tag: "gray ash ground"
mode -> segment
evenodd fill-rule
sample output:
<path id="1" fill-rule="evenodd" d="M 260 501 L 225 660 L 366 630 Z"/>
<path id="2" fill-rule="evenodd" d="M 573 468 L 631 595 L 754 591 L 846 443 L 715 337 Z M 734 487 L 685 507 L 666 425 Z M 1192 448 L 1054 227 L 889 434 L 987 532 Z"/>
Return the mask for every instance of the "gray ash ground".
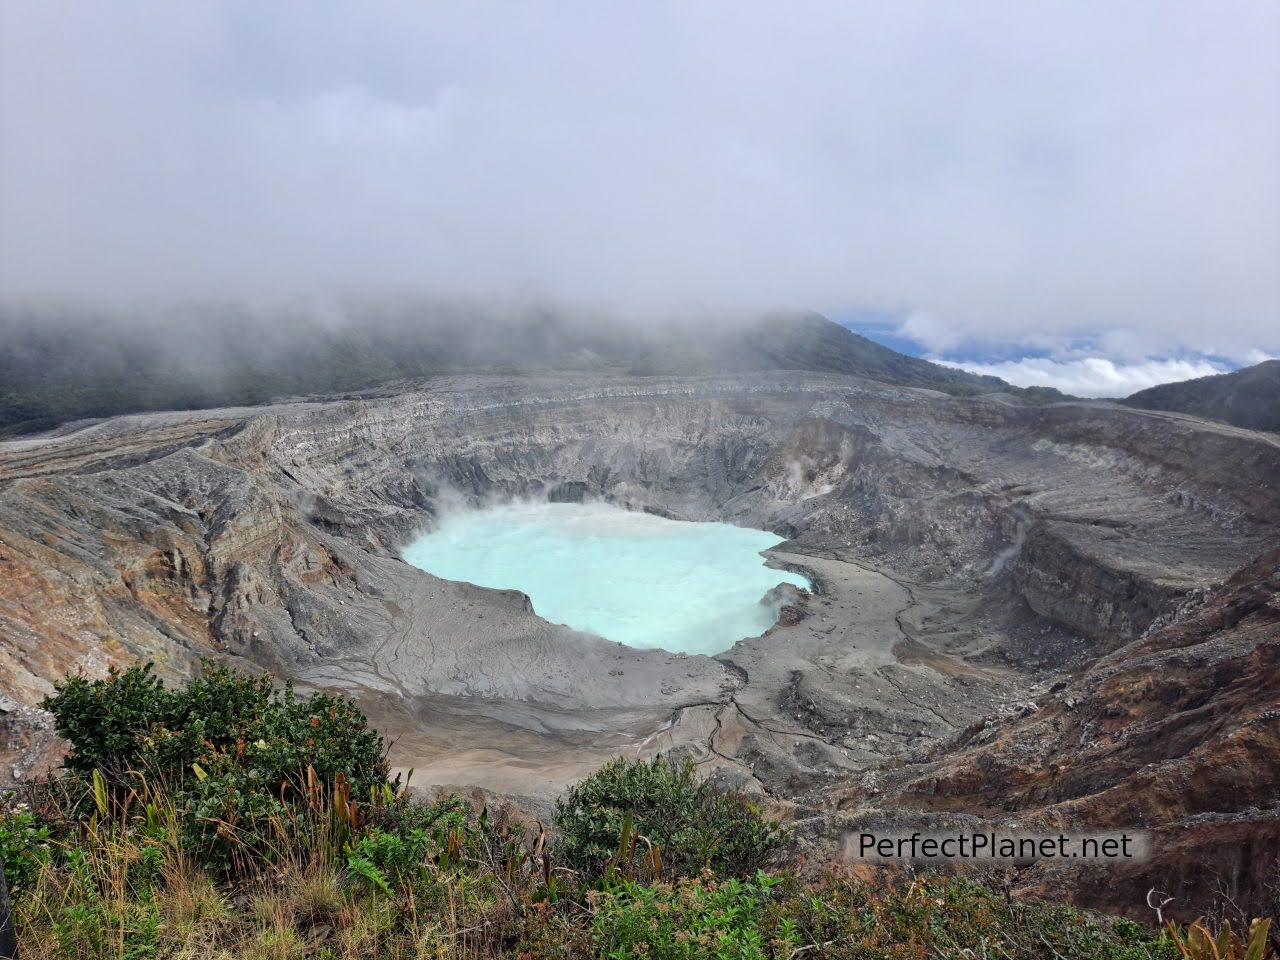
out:
<path id="1" fill-rule="evenodd" d="M 0 685 L 14 701 L 33 706 L 59 676 L 143 657 L 178 678 L 209 654 L 356 696 L 394 740 L 393 761 L 415 771 L 415 783 L 485 788 L 543 807 L 565 784 L 614 756 L 686 751 L 707 770 L 780 801 L 819 804 L 830 784 L 859 784 L 873 792 L 881 769 L 914 763 L 1026 710 L 1038 691 L 1136 638 L 1194 591 L 1219 582 L 1274 538 L 1280 518 L 1280 446 L 1273 437 L 1204 422 L 1101 404 L 1035 406 L 1004 396 L 961 398 L 841 376 L 799 373 L 709 377 L 447 377 L 375 397 L 116 418 L 0 445 Z M 399 549 L 447 509 L 516 497 L 594 498 L 687 520 L 721 520 L 774 531 L 788 538 L 769 558 L 813 579 L 815 595 L 781 603 L 778 625 L 714 658 L 637 650 L 540 620 L 522 594 L 439 580 L 400 561 Z"/>

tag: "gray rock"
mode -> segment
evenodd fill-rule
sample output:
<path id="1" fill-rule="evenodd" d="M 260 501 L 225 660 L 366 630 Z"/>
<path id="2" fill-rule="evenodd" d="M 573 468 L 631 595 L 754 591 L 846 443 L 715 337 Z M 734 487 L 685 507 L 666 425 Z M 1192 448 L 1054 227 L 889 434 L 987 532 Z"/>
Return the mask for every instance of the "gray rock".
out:
<path id="1" fill-rule="evenodd" d="M 1157 618 L 1174 616 L 1189 592 L 1220 581 L 1274 537 L 1280 515 L 1280 444 L 1270 436 L 1095 402 L 1033 406 L 1009 397 L 962 398 L 842 376 L 783 372 L 734 377 L 446 377 L 375 398 L 119 417 L 0 445 L 0 685 L 14 701 L 33 705 L 66 673 L 148 658 L 169 678 L 190 674 L 207 654 L 357 694 L 376 723 L 398 738 L 395 761 L 417 769 L 416 783 L 470 784 L 543 798 L 611 755 L 686 748 L 704 764 L 736 766 L 769 792 L 801 798 L 824 783 L 953 737 L 1003 702 L 1021 702 L 1031 682 L 1064 673 L 1138 638 Z M 771 530 L 790 538 L 769 559 L 805 570 L 818 591 L 802 623 L 784 624 L 713 659 L 627 648 L 541 620 L 524 594 L 444 581 L 405 565 L 398 551 L 450 509 L 518 497 L 596 498 L 687 520 L 720 520 Z"/>

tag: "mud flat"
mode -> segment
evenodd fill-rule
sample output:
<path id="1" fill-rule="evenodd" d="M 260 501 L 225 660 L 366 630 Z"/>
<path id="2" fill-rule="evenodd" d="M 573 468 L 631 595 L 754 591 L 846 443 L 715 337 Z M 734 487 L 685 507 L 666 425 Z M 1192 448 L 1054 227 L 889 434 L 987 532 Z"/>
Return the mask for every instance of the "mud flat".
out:
<path id="1" fill-rule="evenodd" d="M 599 650 L 604 668 L 569 673 L 575 691 L 556 704 L 525 699 L 415 696 L 414 711 L 382 702 L 372 708 L 397 739 L 394 758 L 403 769 L 413 768 L 415 782 L 481 788 L 534 802 L 550 798 L 564 785 L 615 756 L 648 757 L 660 752 L 687 751 L 705 768 L 731 774 L 742 786 L 768 793 L 786 790 L 782 779 L 797 772 L 822 782 L 851 773 L 873 759 L 899 752 L 943 731 L 968 723 L 981 709 L 972 696 L 953 696 L 954 679 L 901 665 L 893 650 L 905 638 L 899 620 L 922 608 L 904 587 L 878 572 L 846 562 L 774 549 L 771 560 L 810 573 L 821 591 L 793 608 L 804 618 L 793 624 L 779 623 L 759 637 L 745 639 L 716 657 L 641 650 L 580 636 L 560 642 L 580 642 L 579 654 Z M 360 664 L 349 664 L 307 678 L 330 686 L 361 669 Z M 920 719 L 920 697 L 940 703 L 945 713 Z M 993 673 L 982 690 L 987 699 L 998 694 L 1001 678 Z M 658 697 L 646 705 L 634 690 L 654 691 Z"/>

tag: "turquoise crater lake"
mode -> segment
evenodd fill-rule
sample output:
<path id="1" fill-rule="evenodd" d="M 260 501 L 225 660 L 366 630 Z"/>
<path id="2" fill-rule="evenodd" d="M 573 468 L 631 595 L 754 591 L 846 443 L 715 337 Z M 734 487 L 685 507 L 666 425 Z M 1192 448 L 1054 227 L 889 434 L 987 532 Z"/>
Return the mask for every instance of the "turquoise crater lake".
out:
<path id="1" fill-rule="evenodd" d="M 438 529 L 416 540 L 402 554 L 408 563 L 441 578 L 525 592 L 542 618 L 634 647 L 707 654 L 722 652 L 742 638 L 759 635 L 772 625 L 777 610 L 760 602 L 763 595 L 782 581 L 807 589 L 809 583 L 799 574 L 766 567 L 760 552 L 783 541 L 771 533 L 724 524 L 673 521 L 604 504 L 520 503 L 446 515 Z"/>

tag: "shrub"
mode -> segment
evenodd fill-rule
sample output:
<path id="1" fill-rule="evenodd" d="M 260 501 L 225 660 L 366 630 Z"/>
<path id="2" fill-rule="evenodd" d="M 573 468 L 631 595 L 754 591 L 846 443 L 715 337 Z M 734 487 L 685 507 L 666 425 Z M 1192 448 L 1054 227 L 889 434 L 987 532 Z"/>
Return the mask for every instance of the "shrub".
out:
<path id="1" fill-rule="evenodd" d="M 568 868 L 547 852 L 545 839 L 486 809 L 474 816 L 456 796 L 423 803 L 386 783 L 380 743 L 350 701 L 277 691 L 268 680 L 214 668 L 184 688 L 167 689 L 140 666 L 100 681 L 70 680 L 52 700 L 82 767 L 33 803 L 40 816 L 12 803 L 0 820 L 0 853 L 21 894 L 13 900 L 18 931 L 27 960 L 292 958 L 416 960 L 429 956 L 498 960 L 632 960 L 921 960 L 926 957 L 996 957 L 1013 960 L 1176 960 L 1217 956 L 1262 960 L 1268 928 L 1260 921 L 1247 935 L 1192 927 L 1153 931 L 1130 922 L 1094 919 L 1069 906 L 1021 902 L 968 880 L 925 874 L 877 885 L 835 874 L 809 884 L 787 870 L 770 876 L 755 868 L 781 843 L 780 829 L 740 797 L 700 783 L 690 761 L 613 762 L 572 787 L 555 811 Z M 106 774 L 99 764 L 116 743 L 132 758 Z M 648 842 L 667 853 L 663 871 L 648 854 Z M 357 782 L 368 798 L 352 798 Z"/>
<path id="2" fill-rule="evenodd" d="M 764 818 L 758 808 L 741 795 L 716 790 L 698 778 L 693 762 L 656 757 L 650 762 L 617 759 L 574 785 L 556 804 L 553 820 L 562 833 L 558 854 L 567 864 L 592 876 L 599 876 L 619 855 L 624 832 L 630 830 L 660 850 L 660 860 L 667 872 L 683 877 L 708 868 L 718 875 L 748 877 L 764 865 L 785 839 L 777 823 Z M 647 843 L 634 843 L 622 855 L 632 860 L 628 869 L 648 853 Z"/>
<path id="3" fill-rule="evenodd" d="M 49 843 L 50 833 L 48 825 L 40 821 L 25 804 L 14 803 L 12 795 L 3 798 L 3 806 L 0 810 L 0 861 L 3 865 L 6 880 L 11 892 L 20 891 L 34 880 L 42 866 L 49 862 L 51 854 Z"/>
<path id="4" fill-rule="evenodd" d="M 143 784 L 164 794 L 173 806 L 184 848 L 223 871 L 244 857 L 274 857 L 273 842 L 292 819 L 293 808 L 310 800 L 316 789 L 335 790 L 363 799 L 388 784 L 384 742 L 350 699 L 322 694 L 300 697 L 289 684 L 278 690 L 268 675 L 250 676 L 207 662 L 203 675 L 176 689 L 167 689 L 146 664 L 113 671 L 104 679 L 70 678 L 42 705 L 54 715 L 58 732 L 72 743 L 67 765 L 76 773 L 93 772 L 119 799 Z"/>
<path id="5" fill-rule="evenodd" d="M 679 886 L 626 884 L 598 900 L 591 928 L 598 955 L 613 960 L 630 960 L 638 955 L 654 960 L 762 960 L 766 957 L 786 957 L 801 946 L 795 924 L 782 923 L 769 944 L 761 930 L 764 908 L 777 881 L 760 872 L 752 881 L 729 880 L 719 884 L 687 883 Z"/>
<path id="6" fill-rule="evenodd" d="M 340 773 L 362 796 L 387 779 L 383 742 L 354 703 L 346 698 L 320 694 L 300 698 L 289 683 L 277 691 L 270 675 L 249 676 L 206 661 L 203 674 L 176 690 L 166 689 L 149 664 L 111 670 L 107 679 L 69 678 L 41 705 L 55 716 L 58 732 L 73 745 L 65 765 L 82 773 L 98 769 L 114 784 L 124 783 L 130 770 L 160 776 L 167 781 L 191 778 L 194 763 L 206 770 L 228 759 L 244 770 L 248 780 L 273 791 L 296 784 L 300 772 L 310 765 L 328 783 Z"/>
<path id="7" fill-rule="evenodd" d="M 1179 955 L 1172 939 L 1130 923 L 1091 920 L 1073 908 L 1009 901 L 993 890 L 962 879 L 925 875 L 901 885 L 874 886 L 850 878 L 830 877 L 816 886 L 803 884 L 792 875 L 758 876 L 748 881 L 688 879 L 675 884 L 624 884 L 592 895 L 595 908 L 591 926 L 594 955 L 615 960 L 756 960 L 793 958 L 803 954 L 847 960 L 920 960 L 925 957 L 1000 957 L 1009 960 L 1175 960 Z"/>
<path id="8" fill-rule="evenodd" d="M 152 664 L 119 671 L 112 667 L 108 679 L 91 681 L 82 676 L 70 677 L 40 705 L 54 714 L 58 733 L 73 744 L 73 750 L 63 761 L 69 769 L 87 774 L 96 769 L 113 780 L 120 780 L 128 770 L 140 768 L 148 735 L 156 725 L 172 721 L 178 713 L 174 696 L 152 672 Z"/>

